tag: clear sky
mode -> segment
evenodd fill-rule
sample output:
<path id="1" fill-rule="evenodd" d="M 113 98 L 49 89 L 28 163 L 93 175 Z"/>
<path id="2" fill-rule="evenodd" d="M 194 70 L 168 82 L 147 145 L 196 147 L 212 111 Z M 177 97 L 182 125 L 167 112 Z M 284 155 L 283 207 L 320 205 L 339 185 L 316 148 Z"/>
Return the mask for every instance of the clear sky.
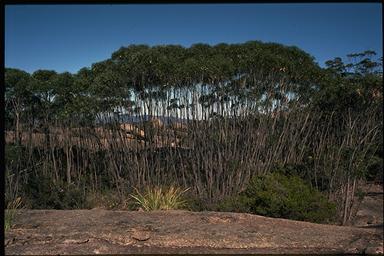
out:
<path id="1" fill-rule="evenodd" d="M 60 72 L 68 71 L 74 73 L 83 67 L 89 67 L 93 63 L 107 59 L 122 46 L 133 44 L 146 44 L 150 45 L 167 44 L 179 44 L 187 47 L 195 43 L 207 43 L 213 45 L 219 43 L 243 43 L 250 40 L 259 40 L 265 42 L 273 42 L 297 46 L 313 56 L 322 67 L 325 61 L 337 56 L 343 57 L 347 54 L 367 50 L 374 50 L 382 57 L 382 19 L 380 3 L 296 4 L 209 4 L 119 5 L 5 5 L 5 66 L 21 69 L 30 72 L 40 69 L 51 69 Z"/>

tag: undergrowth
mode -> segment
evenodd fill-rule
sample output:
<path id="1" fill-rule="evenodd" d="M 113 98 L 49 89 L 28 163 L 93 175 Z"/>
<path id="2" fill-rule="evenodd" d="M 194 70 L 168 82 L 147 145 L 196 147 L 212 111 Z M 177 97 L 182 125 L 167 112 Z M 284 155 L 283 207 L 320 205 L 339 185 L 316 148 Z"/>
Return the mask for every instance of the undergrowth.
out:
<path id="1" fill-rule="evenodd" d="M 16 199 L 9 202 L 8 201 L 7 207 L 5 210 L 4 228 L 6 232 L 7 231 L 12 228 L 14 220 L 16 214 L 16 210 L 21 208 L 22 206 L 22 201 L 21 197 L 17 197 Z"/>

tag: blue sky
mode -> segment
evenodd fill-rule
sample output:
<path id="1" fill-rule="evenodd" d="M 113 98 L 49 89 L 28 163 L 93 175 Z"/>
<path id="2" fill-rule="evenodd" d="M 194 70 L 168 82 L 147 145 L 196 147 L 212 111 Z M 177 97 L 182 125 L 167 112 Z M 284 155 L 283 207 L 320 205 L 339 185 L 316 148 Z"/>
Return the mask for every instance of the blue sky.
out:
<path id="1" fill-rule="evenodd" d="M 50 69 L 59 72 L 68 71 L 74 73 L 83 67 L 89 67 L 93 63 L 107 59 L 122 46 L 133 44 L 146 44 L 150 45 L 167 44 L 179 44 L 187 47 L 195 43 L 217 44 L 222 42 L 229 43 L 243 43 L 250 40 L 258 40 L 297 46 L 314 56 L 317 62 L 322 65 L 327 60 L 337 56 L 343 57 L 347 54 L 371 49 L 382 55 L 382 25 L 381 4 L 377 3 L 295 4 L 214 4 L 120 5 L 5 5 L 5 66 L 22 69 L 31 72 L 41 69 Z"/>

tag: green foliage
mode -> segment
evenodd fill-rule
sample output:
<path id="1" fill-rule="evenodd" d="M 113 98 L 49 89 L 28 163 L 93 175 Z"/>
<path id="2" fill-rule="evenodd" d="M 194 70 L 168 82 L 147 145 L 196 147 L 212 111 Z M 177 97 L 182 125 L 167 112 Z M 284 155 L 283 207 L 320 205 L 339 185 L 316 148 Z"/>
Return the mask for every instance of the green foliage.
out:
<path id="1" fill-rule="evenodd" d="M 229 197 L 225 199 L 219 203 L 217 205 L 214 209 L 215 210 L 223 212 L 237 212 L 241 213 L 242 212 L 246 212 L 251 213 L 250 204 L 251 206 L 252 200 L 252 199 L 243 194 L 242 194 L 234 196 L 230 197 Z"/>
<path id="2" fill-rule="evenodd" d="M 287 176 L 280 173 L 274 173 L 268 175 L 258 176 L 254 177 L 250 182 L 247 188 L 239 195 L 228 199 L 219 204 L 219 210 L 226 211 L 247 212 L 272 217 L 285 218 L 297 220 L 316 222 L 326 222 L 332 220 L 335 215 L 335 205 L 327 200 L 321 193 L 312 188 L 302 179 L 295 175 L 291 175 Z"/>
<path id="3" fill-rule="evenodd" d="M 20 145 L 10 144 L 6 144 L 5 147 L 5 154 L 4 156 L 6 163 L 7 166 L 11 166 L 17 164 L 17 162 L 24 158 L 26 150 L 24 146 Z"/>
<path id="4" fill-rule="evenodd" d="M 89 191 L 86 193 L 86 197 L 84 205 L 84 208 L 89 209 L 97 208 L 108 209 L 126 209 L 130 206 L 128 201 L 121 200 L 121 199 L 120 195 L 114 190 L 110 189 L 108 190 L 98 191 L 92 192 L 94 191 Z"/>
<path id="5" fill-rule="evenodd" d="M 10 68 L 6 68 L 5 71 L 5 75 L 4 79 L 5 85 L 5 96 L 6 100 L 10 99 L 17 100 L 24 100 L 31 96 L 31 91 L 30 84 L 31 78 L 30 74 L 24 71 L 16 69 Z"/>
<path id="6" fill-rule="evenodd" d="M 308 168 L 312 168 L 311 167 L 308 162 L 305 164 L 294 164 L 276 165 L 274 169 L 273 167 L 274 172 L 278 173 L 284 176 L 297 176 L 305 180 L 307 178 Z"/>
<path id="7" fill-rule="evenodd" d="M 382 104 L 382 61 L 374 60 L 375 52 L 371 51 L 366 51 L 362 53 L 351 54 L 347 56 L 353 60 L 349 63 L 344 63 L 340 57 L 330 60 L 326 62 L 327 68 L 322 72 L 323 76 L 320 82 L 320 89 L 314 98 L 313 105 L 324 111 L 333 111 L 337 113 L 344 113 L 350 110 L 356 111 L 360 111 L 373 104 Z"/>
<path id="8" fill-rule="evenodd" d="M 364 192 L 360 187 L 355 193 L 354 197 L 355 196 L 357 196 L 359 201 L 361 202 L 364 198 L 366 196 L 366 192 Z"/>
<path id="9" fill-rule="evenodd" d="M 63 182 L 54 183 L 52 178 L 48 177 L 42 174 L 30 176 L 28 184 L 25 184 L 23 189 L 26 202 L 30 208 L 41 209 L 71 209 L 84 208 L 85 204 L 85 196 L 82 190 L 81 190 L 72 184 L 68 185 Z"/>
<path id="10" fill-rule="evenodd" d="M 183 199 L 183 194 L 190 189 L 183 190 L 180 188 L 172 186 L 166 188 L 156 187 L 151 188 L 147 187 L 144 193 L 140 193 L 136 188 L 136 194 L 132 195 L 131 196 L 143 210 L 147 211 L 158 210 L 164 210 L 181 209 L 187 206 L 186 205 L 187 201 Z"/>
<path id="11" fill-rule="evenodd" d="M 195 196 L 196 197 L 188 197 L 186 200 L 187 209 L 191 211 L 193 211 L 197 212 L 207 210 L 207 208 L 205 202 L 201 199 Z"/>
<path id="12" fill-rule="evenodd" d="M 369 158 L 368 162 L 366 166 L 366 170 L 365 175 L 366 180 L 371 181 L 383 181 L 383 159 L 382 155 L 377 154 Z"/>
<path id="13" fill-rule="evenodd" d="M 300 220 L 304 220 L 316 222 L 321 222 L 331 219 L 334 215 L 334 207 L 331 203 L 327 202 L 326 198 L 317 191 L 313 189 L 300 178 L 294 175 L 290 176 L 275 173 L 269 175 L 256 177 L 252 179 L 248 187 L 244 192 L 246 196 L 253 199 L 250 208 L 251 212 L 267 216 L 278 217 Z"/>

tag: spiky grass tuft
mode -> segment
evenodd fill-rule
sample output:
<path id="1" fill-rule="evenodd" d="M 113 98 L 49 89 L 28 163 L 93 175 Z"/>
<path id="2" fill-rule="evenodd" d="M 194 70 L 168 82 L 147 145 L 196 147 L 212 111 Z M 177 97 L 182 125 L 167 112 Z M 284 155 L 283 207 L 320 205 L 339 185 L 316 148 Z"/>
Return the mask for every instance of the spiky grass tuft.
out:
<path id="1" fill-rule="evenodd" d="M 21 197 L 17 197 L 16 199 L 9 202 L 5 211 L 5 216 L 4 225 L 5 231 L 8 231 L 12 227 L 14 219 L 16 214 L 16 210 L 20 208 L 21 208 L 22 202 L 22 201 Z"/>
<path id="2" fill-rule="evenodd" d="M 187 202 L 183 198 L 183 194 L 189 190 L 189 188 L 184 190 L 175 186 L 171 186 L 167 188 L 161 187 L 152 187 L 154 188 L 147 187 L 144 193 L 140 193 L 138 189 L 135 187 L 136 194 L 130 196 L 137 201 L 135 203 L 145 211 L 160 210 L 164 210 L 181 209 L 185 207 Z"/>

